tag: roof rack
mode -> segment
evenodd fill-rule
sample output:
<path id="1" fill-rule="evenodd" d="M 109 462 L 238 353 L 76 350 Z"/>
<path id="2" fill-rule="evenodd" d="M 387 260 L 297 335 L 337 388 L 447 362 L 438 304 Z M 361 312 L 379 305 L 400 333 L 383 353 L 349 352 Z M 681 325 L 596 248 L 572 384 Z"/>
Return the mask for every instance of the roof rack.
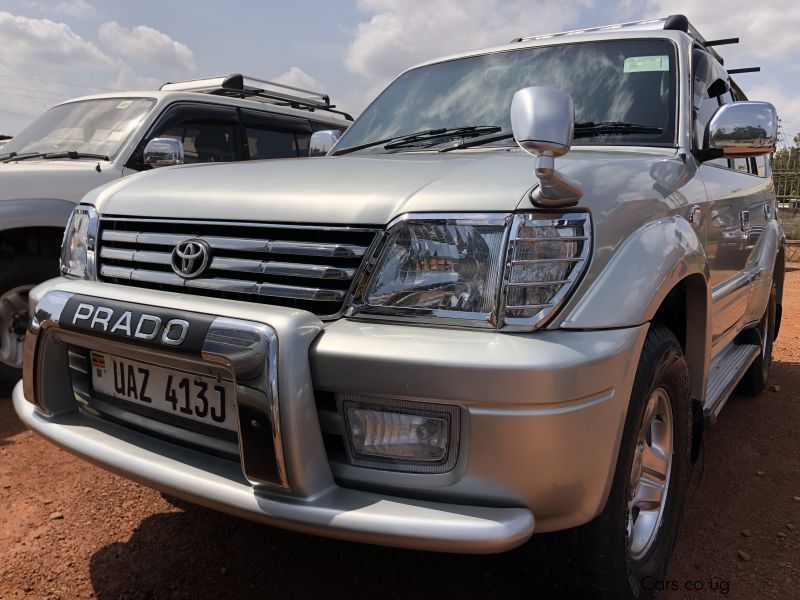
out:
<path id="1" fill-rule="evenodd" d="M 692 26 L 685 15 L 677 14 L 661 18 L 636 21 L 568 31 L 557 33 L 516 38 L 510 43 L 539 40 L 562 36 L 573 35 L 594 32 L 611 32 L 625 29 L 632 30 L 672 30 L 683 31 L 708 50 L 720 63 L 724 64 L 723 58 L 710 46 L 738 43 L 738 38 L 732 38 L 708 41 Z"/>
<path id="2" fill-rule="evenodd" d="M 353 122 L 353 117 L 346 112 L 335 110 L 336 106 L 330 103 L 330 97 L 326 94 L 280 83 L 260 79 L 240 74 L 232 74 L 227 76 L 216 76 L 190 80 L 164 83 L 159 89 L 163 91 L 187 91 L 242 98 L 311 111 L 321 110 L 341 115 Z"/>

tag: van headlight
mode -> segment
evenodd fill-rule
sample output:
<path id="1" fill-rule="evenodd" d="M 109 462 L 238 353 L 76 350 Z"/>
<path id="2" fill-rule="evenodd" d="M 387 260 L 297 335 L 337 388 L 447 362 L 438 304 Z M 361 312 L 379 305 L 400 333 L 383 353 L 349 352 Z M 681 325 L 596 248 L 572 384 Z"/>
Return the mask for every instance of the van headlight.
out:
<path id="1" fill-rule="evenodd" d="M 86 205 L 80 205 L 73 209 L 65 230 L 61 249 L 60 266 L 62 275 L 73 278 L 82 279 L 95 279 L 95 247 L 97 235 L 98 219 L 96 212 L 93 207 Z"/>
<path id="2" fill-rule="evenodd" d="M 393 320 L 521 330 L 534 329 L 555 313 L 584 270 L 591 246 L 591 227 L 588 213 L 549 215 L 534 213 L 519 214 L 405 215 L 389 227 L 386 240 L 365 285 L 354 301 L 352 315 Z"/>

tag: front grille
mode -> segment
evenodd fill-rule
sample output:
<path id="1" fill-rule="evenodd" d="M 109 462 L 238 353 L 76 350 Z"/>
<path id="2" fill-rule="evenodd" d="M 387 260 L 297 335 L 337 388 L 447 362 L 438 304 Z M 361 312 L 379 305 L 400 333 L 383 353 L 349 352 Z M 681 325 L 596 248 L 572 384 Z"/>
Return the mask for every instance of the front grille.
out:
<path id="1" fill-rule="evenodd" d="M 281 225 L 258 225 L 218 222 L 105 218 L 100 221 L 97 273 L 100 280 L 119 284 L 233 299 L 246 300 L 307 310 L 321 317 L 334 317 L 341 313 L 361 267 L 377 238 L 378 229 L 327 226 Z M 172 270 L 172 250 L 180 243 L 194 238 L 203 239 L 211 249 L 211 262 L 204 274 L 192 279 L 184 279 Z"/>

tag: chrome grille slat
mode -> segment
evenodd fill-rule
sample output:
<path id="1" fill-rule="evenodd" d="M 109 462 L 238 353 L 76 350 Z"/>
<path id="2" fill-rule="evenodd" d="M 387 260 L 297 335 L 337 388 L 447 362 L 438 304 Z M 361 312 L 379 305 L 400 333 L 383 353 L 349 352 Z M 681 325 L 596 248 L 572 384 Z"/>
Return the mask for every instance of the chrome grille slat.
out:
<path id="1" fill-rule="evenodd" d="M 100 225 L 98 256 L 98 273 L 101 280 L 122 284 L 219 297 L 301 308 L 323 317 L 332 317 L 340 314 L 358 276 L 365 256 L 372 253 L 378 238 L 379 229 L 308 225 L 253 224 L 175 220 L 141 220 L 125 218 L 103 218 Z M 172 251 L 179 243 L 196 238 L 205 241 L 211 249 L 208 268 L 195 278 L 183 278 L 172 270 Z"/>
<path id="2" fill-rule="evenodd" d="M 292 241 L 210 236 L 198 236 L 192 235 L 120 231 L 106 230 L 101 233 L 101 241 L 120 242 L 139 245 L 174 246 L 181 242 L 194 237 L 201 237 L 215 250 L 220 250 L 277 254 L 297 254 L 306 256 L 352 258 L 363 257 L 367 250 L 367 246 L 348 244 L 301 242 Z"/>
<path id="3" fill-rule="evenodd" d="M 251 273 L 320 279 L 350 280 L 355 276 L 355 269 L 311 264 L 303 264 L 273 261 L 261 261 L 250 259 L 226 258 L 215 258 L 211 262 L 210 268 L 216 270 L 237 271 Z"/>

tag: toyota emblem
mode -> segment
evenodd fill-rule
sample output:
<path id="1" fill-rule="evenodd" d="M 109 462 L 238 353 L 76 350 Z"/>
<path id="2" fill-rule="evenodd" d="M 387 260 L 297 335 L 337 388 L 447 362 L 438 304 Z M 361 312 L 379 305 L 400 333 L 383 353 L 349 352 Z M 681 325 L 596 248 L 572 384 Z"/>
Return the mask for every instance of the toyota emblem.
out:
<path id="1" fill-rule="evenodd" d="M 204 241 L 200 239 L 191 239 L 179 243 L 173 250 L 171 258 L 171 265 L 174 272 L 185 279 L 190 279 L 195 278 L 203 274 L 209 265 L 211 254 L 211 250 L 208 244 Z"/>

